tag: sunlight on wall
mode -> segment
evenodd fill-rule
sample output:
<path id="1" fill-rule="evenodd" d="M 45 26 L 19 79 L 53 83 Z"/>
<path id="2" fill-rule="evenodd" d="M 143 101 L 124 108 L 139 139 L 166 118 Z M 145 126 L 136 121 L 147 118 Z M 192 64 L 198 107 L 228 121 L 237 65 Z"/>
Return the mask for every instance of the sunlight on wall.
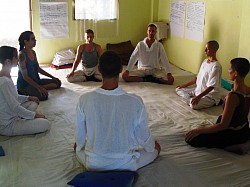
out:
<path id="1" fill-rule="evenodd" d="M 18 42 L 18 38 L 21 33 L 22 32 L 26 30 L 30 30 L 29 8 L 29 0 L 1 0 L 0 5 L 0 21 L 1 25 L 0 40 L 0 46 L 5 45 L 9 45 L 17 48 L 19 47 Z"/>

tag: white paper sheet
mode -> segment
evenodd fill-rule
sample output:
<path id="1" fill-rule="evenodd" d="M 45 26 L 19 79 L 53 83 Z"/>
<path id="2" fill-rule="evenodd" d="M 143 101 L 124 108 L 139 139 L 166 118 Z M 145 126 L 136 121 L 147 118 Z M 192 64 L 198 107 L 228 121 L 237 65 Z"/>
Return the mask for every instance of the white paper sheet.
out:
<path id="1" fill-rule="evenodd" d="M 69 37 L 68 18 L 68 3 L 66 2 L 48 2 L 40 1 L 40 29 L 42 38 L 67 38 Z"/>
<path id="2" fill-rule="evenodd" d="M 186 31 L 185 36 L 187 39 L 194 40 L 199 42 L 203 42 L 204 23 L 205 15 L 205 2 L 189 2 L 187 3 L 186 14 L 186 23 L 185 27 Z"/>
<path id="3" fill-rule="evenodd" d="M 174 35 L 183 38 L 184 36 L 184 31 L 185 13 L 185 2 L 183 1 L 173 1 L 175 2 L 171 2 L 171 7 L 170 24 L 170 29 L 171 35 Z"/>

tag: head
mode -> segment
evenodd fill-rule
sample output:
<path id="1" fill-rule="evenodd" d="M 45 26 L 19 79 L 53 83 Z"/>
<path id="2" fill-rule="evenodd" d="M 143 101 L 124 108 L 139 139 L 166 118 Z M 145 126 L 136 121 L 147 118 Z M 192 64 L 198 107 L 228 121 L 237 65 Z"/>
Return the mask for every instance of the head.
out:
<path id="1" fill-rule="evenodd" d="M 21 51 L 24 47 L 29 46 L 32 48 L 33 46 L 34 48 L 36 44 L 36 40 L 34 35 L 33 32 L 29 31 L 24 31 L 26 32 L 21 33 L 21 35 L 20 35 L 18 40 L 19 42 L 20 50 L 18 51 Z"/>
<path id="2" fill-rule="evenodd" d="M 13 47 L 7 46 L 1 46 L 0 49 L 0 62 L 3 66 L 10 65 L 12 66 L 10 67 L 15 67 L 17 65 L 18 61 L 18 56 L 17 49 Z"/>
<path id="3" fill-rule="evenodd" d="M 149 24 L 147 30 L 147 32 L 148 38 L 153 39 L 154 39 L 155 36 L 157 32 L 157 28 L 156 25 L 152 24 Z"/>
<path id="4" fill-rule="evenodd" d="M 89 29 L 88 28 L 85 32 L 85 39 L 87 43 L 89 43 L 93 42 L 94 37 L 94 33 L 93 30 Z"/>
<path id="5" fill-rule="evenodd" d="M 232 59 L 230 63 L 231 63 L 231 67 L 229 69 L 229 75 L 231 80 L 233 80 L 237 77 L 240 76 L 241 78 L 245 78 L 247 74 L 248 74 L 250 69 L 250 65 L 248 60 L 244 58 L 235 58 L 233 59 Z"/>
<path id="6" fill-rule="evenodd" d="M 115 78 L 119 77 L 120 72 L 121 74 L 122 68 L 122 62 L 120 56 L 116 53 L 112 51 L 105 51 L 101 56 L 99 62 L 99 70 L 102 75 L 103 78 Z"/>
<path id="7" fill-rule="evenodd" d="M 208 42 L 207 42 L 205 50 L 206 56 L 214 56 L 219 48 L 219 45 L 217 41 L 213 40 Z"/>

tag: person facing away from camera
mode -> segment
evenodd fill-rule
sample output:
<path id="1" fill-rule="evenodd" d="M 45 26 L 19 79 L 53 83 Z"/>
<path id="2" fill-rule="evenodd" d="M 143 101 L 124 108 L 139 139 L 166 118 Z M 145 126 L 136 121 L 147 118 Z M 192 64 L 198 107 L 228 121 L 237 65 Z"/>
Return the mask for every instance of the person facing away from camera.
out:
<path id="1" fill-rule="evenodd" d="M 114 51 L 107 51 L 102 54 L 98 67 L 103 79 L 102 86 L 91 92 L 83 94 L 79 99 L 77 106 L 76 123 L 76 142 L 74 146 L 78 160 L 82 164 L 89 170 L 129 170 L 134 171 L 154 161 L 160 153 L 161 149 L 160 145 L 155 141 L 154 141 L 148 126 L 148 116 L 143 101 L 139 96 L 125 92 L 118 84 L 119 82 L 119 75 L 122 71 L 122 64 L 121 59 Z"/>

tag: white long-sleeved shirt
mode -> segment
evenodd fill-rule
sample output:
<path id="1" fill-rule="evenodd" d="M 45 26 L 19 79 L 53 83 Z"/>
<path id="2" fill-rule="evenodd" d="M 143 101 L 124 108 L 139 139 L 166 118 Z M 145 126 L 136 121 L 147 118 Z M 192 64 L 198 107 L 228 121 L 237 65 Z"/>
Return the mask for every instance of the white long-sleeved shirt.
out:
<path id="1" fill-rule="evenodd" d="M 218 104 L 220 100 L 221 96 L 220 97 L 221 81 L 222 68 L 219 62 L 216 61 L 208 63 L 207 60 L 209 59 L 205 59 L 202 64 L 198 73 L 196 82 L 195 95 L 198 95 L 204 91 L 209 87 L 211 87 L 215 88 L 206 95 L 207 96 L 214 99 L 216 102 L 216 104 Z"/>
<path id="2" fill-rule="evenodd" d="M 28 110 L 20 105 L 28 100 L 28 96 L 19 95 L 17 92 L 16 88 L 11 78 L 5 77 L 0 77 L 0 131 L 5 128 L 9 128 L 10 131 L 12 131 L 12 125 L 16 119 L 20 118 L 29 119 L 34 119 L 35 113 L 35 112 Z"/>
<path id="3" fill-rule="evenodd" d="M 149 69 L 155 69 L 153 68 L 160 69 L 161 67 L 160 62 L 161 60 L 162 66 L 166 73 L 171 73 L 169 61 L 167 57 L 166 53 L 162 44 L 156 40 L 154 42 L 151 46 L 150 49 L 148 46 L 146 42 L 147 37 L 144 40 L 139 42 L 133 52 L 128 63 L 127 70 L 130 71 L 134 68 L 133 67 L 136 63 L 138 60 L 138 69 L 142 68 Z"/>
<path id="4" fill-rule="evenodd" d="M 79 99 L 77 107 L 76 130 L 76 141 L 77 147 L 76 152 L 79 158 L 82 151 L 86 156 L 84 165 L 89 169 L 119 169 L 119 167 L 131 161 L 134 156 L 138 158 L 140 157 L 139 153 L 135 151 L 142 147 L 148 152 L 154 152 L 154 142 L 148 126 L 148 117 L 142 99 L 138 96 L 127 93 L 118 87 L 114 90 L 105 90 L 101 88 L 89 93 L 83 94 Z"/>

